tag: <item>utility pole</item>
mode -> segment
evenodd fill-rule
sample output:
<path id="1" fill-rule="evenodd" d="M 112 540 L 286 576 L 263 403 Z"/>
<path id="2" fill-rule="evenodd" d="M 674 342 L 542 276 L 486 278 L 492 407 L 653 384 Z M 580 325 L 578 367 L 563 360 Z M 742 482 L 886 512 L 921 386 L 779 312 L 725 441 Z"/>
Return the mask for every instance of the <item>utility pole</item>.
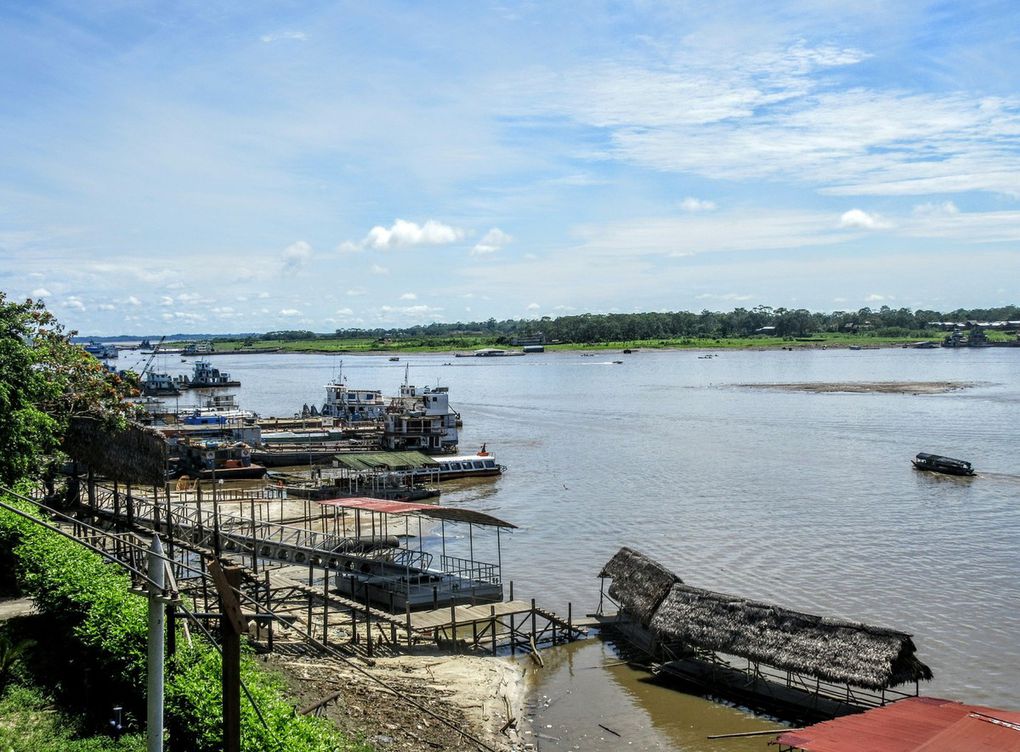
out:
<path id="1" fill-rule="evenodd" d="M 244 618 L 236 592 L 241 586 L 242 568 L 238 566 L 222 566 L 217 559 L 207 558 L 206 564 L 216 586 L 220 599 L 221 612 L 220 619 L 222 662 L 223 752 L 240 752 L 240 636 L 250 631 Z"/>
<path id="2" fill-rule="evenodd" d="M 163 752 L 164 666 L 164 614 L 165 566 L 163 558 L 163 550 L 158 535 L 153 535 L 148 558 L 148 577 L 152 581 L 149 586 L 148 623 L 147 699 L 147 752 Z"/>

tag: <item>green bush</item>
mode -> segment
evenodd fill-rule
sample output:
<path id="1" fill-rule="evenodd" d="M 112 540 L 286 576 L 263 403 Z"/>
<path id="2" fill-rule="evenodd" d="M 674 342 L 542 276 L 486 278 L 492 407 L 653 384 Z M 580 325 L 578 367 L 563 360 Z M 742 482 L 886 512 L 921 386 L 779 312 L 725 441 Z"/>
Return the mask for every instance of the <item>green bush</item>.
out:
<path id="1" fill-rule="evenodd" d="M 33 597 L 39 609 L 54 619 L 72 638 L 66 647 L 78 670 L 91 679 L 85 683 L 98 689 L 111 687 L 132 697 L 138 717 L 144 717 L 146 662 L 147 600 L 129 592 L 130 578 L 86 548 L 9 511 L 0 509 L 0 548 L 14 553 L 18 582 L 23 592 Z M 281 681 L 264 671 L 247 653 L 242 656 L 241 677 L 265 718 L 268 729 L 263 725 L 249 702 L 242 696 L 242 748 L 247 751 L 306 752 L 370 749 L 350 742 L 327 720 L 297 715 L 283 695 Z M 184 748 L 198 752 L 212 751 L 221 748 L 221 666 L 218 650 L 199 637 L 190 649 L 180 638 L 177 654 L 169 669 L 166 684 L 166 723 Z M 6 502 L 33 513 L 34 505 L 5 498 Z"/>

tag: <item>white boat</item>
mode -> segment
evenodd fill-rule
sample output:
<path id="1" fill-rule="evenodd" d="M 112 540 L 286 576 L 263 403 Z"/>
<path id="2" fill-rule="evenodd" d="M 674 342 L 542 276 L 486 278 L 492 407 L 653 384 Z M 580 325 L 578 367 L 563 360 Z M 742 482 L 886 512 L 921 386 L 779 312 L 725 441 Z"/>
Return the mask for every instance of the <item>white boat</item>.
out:
<path id="1" fill-rule="evenodd" d="M 449 457 L 445 457 L 439 460 L 438 472 L 440 481 L 469 477 L 487 477 L 500 475 L 506 470 L 505 466 L 499 465 L 492 454 L 486 450 L 486 446 L 484 443 L 477 454 Z"/>
<path id="2" fill-rule="evenodd" d="M 523 351 L 512 351 L 496 348 L 485 348 L 474 351 L 472 354 L 457 353 L 455 357 L 496 357 L 521 356 L 525 354 Z"/>

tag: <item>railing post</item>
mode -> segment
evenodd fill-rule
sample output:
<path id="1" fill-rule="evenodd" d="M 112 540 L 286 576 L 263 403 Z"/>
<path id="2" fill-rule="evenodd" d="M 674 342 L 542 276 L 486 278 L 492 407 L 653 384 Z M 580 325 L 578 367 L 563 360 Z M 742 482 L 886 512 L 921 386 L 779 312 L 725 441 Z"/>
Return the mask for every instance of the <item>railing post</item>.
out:
<path id="1" fill-rule="evenodd" d="M 497 650 L 497 643 L 496 624 L 495 609 L 495 605 L 490 605 L 490 619 L 491 641 L 492 654 L 496 656 Z"/>
<path id="2" fill-rule="evenodd" d="M 323 644 L 328 645 L 328 608 L 329 606 L 328 591 L 329 580 L 328 571 L 324 566 L 323 597 L 324 602 L 323 609 Z"/>

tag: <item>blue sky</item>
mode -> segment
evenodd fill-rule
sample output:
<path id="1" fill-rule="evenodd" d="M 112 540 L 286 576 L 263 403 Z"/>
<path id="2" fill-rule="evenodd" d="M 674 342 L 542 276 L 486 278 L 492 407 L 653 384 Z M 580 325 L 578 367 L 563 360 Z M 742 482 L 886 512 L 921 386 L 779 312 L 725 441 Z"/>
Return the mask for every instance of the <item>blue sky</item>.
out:
<path id="1" fill-rule="evenodd" d="M 1020 4 L 1013 2 L 602 2 L 144 3 L 0 3 L 0 288 L 13 298 L 41 297 L 68 326 L 93 334 L 311 330 L 619 311 L 729 309 L 760 304 L 828 310 L 887 305 L 944 309 L 1017 303 L 1020 274 Z"/>

